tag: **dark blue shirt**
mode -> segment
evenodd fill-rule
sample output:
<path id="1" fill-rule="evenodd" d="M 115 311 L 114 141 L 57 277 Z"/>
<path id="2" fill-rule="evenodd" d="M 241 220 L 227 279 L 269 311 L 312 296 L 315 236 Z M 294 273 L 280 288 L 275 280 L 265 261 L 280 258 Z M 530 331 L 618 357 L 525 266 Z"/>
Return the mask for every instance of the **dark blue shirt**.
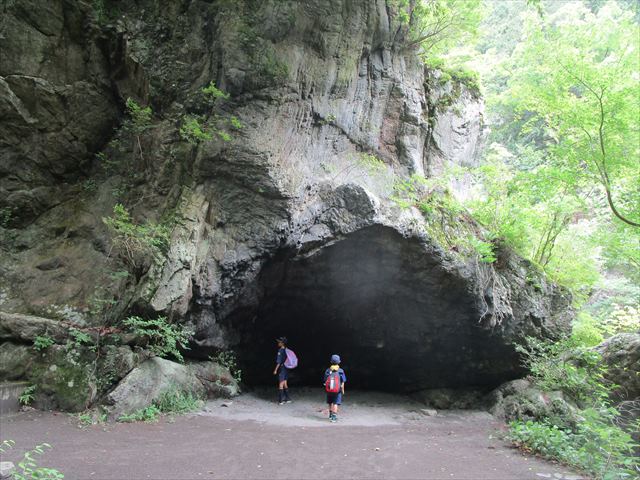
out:
<path id="1" fill-rule="evenodd" d="M 344 371 L 341 367 L 340 369 L 339 367 L 338 372 L 340 376 L 341 383 L 346 383 L 347 379 Z M 324 374 L 323 381 L 323 385 L 324 385 L 331 372 L 330 368 L 327 368 Z"/>
<path id="2" fill-rule="evenodd" d="M 281 365 L 285 363 L 287 357 L 286 354 L 286 349 L 283 347 L 278 350 L 276 360 L 276 364 Z"/>

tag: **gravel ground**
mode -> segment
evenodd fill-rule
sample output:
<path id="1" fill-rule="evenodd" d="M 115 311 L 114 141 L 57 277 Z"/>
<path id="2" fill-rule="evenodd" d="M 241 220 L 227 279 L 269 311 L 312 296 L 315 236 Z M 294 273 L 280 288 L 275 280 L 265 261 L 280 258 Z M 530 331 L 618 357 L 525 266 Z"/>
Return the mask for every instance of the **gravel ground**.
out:
<path id="1" fill-rule="evenodd" d="M 77 418 L 64 413 L 31 411 L 0 418 L 0 440 L 13 439 L 16 443 L 15 448 L 4 454 L 2 460 L 16 461 L 21 452 L 43 442 L 49 442 L 54 448 L 38 458 L 39 465 L 57 468 L 69 479 L 331 479 L 467 479 L 471 480 L 532 479 L 557 479 L 574 480 L 582 477 L 561 466 L 533 457 L 524 456 L 499 438 L 505 426 L 485 412 L 465 411 L 440 411 L 433 417 L 423 410 L 423 406 L 403 397 L 365 392 L 347 392 L 337 424 L 329 423 L 322 390 L 292 390 L 294 402 L 281 406 L 272 401 L 275 392 L 260 391 L 243 395 L 231 401 L 209 401 L 202 411 L 183 416 L 165 417 L 154 423 L 79 425 Z"/>

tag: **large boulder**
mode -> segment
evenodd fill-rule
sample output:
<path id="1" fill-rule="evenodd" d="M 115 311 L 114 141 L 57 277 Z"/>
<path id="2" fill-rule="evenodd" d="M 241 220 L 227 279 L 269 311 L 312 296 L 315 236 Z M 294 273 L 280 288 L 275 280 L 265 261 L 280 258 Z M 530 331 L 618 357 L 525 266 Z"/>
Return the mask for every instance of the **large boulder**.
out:
<path id="1" fill-rule="evenodd" d="M 640 400 L 640 333 L 621 333 L 608 338 L 595 348 L 602 356 L 602 360 L 607 367 L 606 379 L 617 386 L 612 393 L 612 398 L 616 400 L 623 401 Z"/>
<path id="2" fill-rule="evenodd" d="M 207 395 L 229 397 L 239 394 L 238 385 L 230 374 L 222 367 L 212 364 L 214 363 L 184 365 L 157 357 L 154 357 L 141 364 L 130 372 L 106 398 L 110 418 L 117 419 L 124 415 L 130 414 L 149 406 L 169 392 L 185 392 L 204 399 Z"/>
<path id="3" fill-rule="evenodd" d="M 484 401 L 490 413 L 496 417 L 507 422 L 515 420 L 541 420 L 552 418 L 556 424 L 571 427 L 575 426 L 579 419 L 577 406 L 560 391 L 545 392 L 535 387 L 530 381 L 523 379 L 518 379 L 503 384 L 488 395 Z"/>

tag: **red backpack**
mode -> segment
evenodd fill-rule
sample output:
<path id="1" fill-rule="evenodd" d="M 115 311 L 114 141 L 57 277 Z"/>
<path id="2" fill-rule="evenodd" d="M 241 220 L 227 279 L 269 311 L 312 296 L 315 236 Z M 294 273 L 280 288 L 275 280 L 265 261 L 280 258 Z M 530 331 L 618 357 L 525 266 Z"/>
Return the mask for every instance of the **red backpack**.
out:
<path id="1" fill-rule="evenodd" d="M 341 388 L 341 379 L 340 375 L 338 371 L 331 371 L 327 377 L 325 384 L 325 389 L 327 393 L 336 393 L 340 392 Z"/>

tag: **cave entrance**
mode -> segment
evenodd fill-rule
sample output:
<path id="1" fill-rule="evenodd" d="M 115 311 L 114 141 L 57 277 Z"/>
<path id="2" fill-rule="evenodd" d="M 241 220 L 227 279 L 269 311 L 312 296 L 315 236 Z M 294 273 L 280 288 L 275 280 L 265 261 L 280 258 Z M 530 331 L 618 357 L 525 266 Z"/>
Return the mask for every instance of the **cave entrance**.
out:
<path id="1" fill-rule="evenodd" d="M 446 271 L 439 260 L 428 254 L 418 240 L 406 239 L 390 228 L 377 226 L 364 229 L 306 255 L 283 251 L 265 265 L 258 278 L 259 305 L 256 314 L 233 319 L 234 328 L 239 335 L 238 345 L 247 385 L 273 384 L 275 380 L 271 374 L 275 363 L 275 338 L 284 335 L 299 357 L 300 365 L 293 373 L 292 385 L 319 385 L 331 354 L 340 353 L 351 387 L 386 391 L 409 392 L 428 388 L 493 387 L 516 376 L 514 369 L 517 363 L 513 349 L 504 345 L 498 336 L 478 324 L 479 315 L 465 281 Z"/>

